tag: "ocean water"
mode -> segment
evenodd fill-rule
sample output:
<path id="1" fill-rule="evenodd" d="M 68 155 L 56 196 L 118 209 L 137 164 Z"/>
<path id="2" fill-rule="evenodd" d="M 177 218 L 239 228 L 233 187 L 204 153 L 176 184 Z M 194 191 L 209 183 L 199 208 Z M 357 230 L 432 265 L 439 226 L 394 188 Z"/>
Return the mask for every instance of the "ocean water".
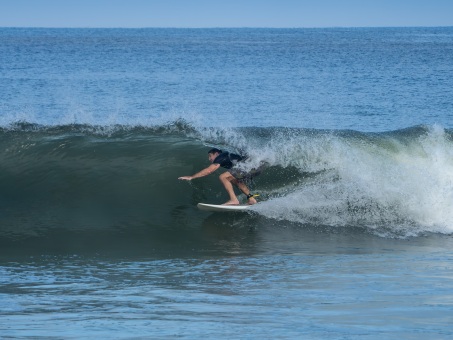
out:
<path id="1" fill-rule="evenodd" d="M 449 339 L 453 334 L 453 60 L 453 27 L 441 28 L 253 29 L 0 29 L 0 338 L 187 338 L 422 339 Z M 246 213 L 206 213 L 195 208 L 198 202 L 222 203 L 228 199 L 216 174 L 189 182 L 177 181 L 208 166 L 207 151 L 213 146 L 249 156 L 248 168 L 265 161 L 268 168 L 250 184 L 260 201 Z"/>

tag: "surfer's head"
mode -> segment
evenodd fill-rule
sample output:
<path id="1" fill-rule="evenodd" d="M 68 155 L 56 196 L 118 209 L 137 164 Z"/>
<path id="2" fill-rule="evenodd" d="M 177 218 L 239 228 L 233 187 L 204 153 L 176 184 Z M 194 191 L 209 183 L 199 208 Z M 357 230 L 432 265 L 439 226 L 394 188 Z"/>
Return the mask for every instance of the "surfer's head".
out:
<path id="1" fill-rule="evenodd" d="M 216 148 L 212 148 L 212 149 L 208 151 L 208 154 L 214 154 L 218 153 L 218 154 L 222 153 L 222 150 Z"/>
<path id="2" fill-rule="evenodd" d="M 212 163 L 218 155 L 222 153 L 222 151 L 221 150 L 216 148 L 212 148 L 212 149 L 208 151 L 208 158 L 210 161 Z"/>

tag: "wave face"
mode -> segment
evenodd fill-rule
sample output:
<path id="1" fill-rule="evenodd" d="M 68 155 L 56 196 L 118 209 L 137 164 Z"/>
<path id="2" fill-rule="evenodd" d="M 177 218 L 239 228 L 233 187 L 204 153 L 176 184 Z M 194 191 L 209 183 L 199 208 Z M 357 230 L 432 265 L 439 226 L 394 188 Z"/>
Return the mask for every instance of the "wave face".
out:
<path id="1" fill-rule="evenodd" d="M 283 128 L 198 128 L 180 121 L 152 127 L 101 127 L 82 125 L 53 126 L 49 127 L 26 124 L 18 124 L 0 129 L 2 171 L 0 177 L 1 237 L 31 237 L 47 230 L 69 231 L 98 230 L 142 224 L 169 228 L 200 225 L 206 216 L 194 207 L 199 201 L 221 203 L 228 198 L 215 175 L 189 182 L 177 181 L 179 176 L 192 174 L 208 165 L 206 151 L 212 146 L 249 155 L 251 168 L 263 160 L 270 165 L 255 181 L 253 189 L 261 194 L 261 203 L 253 207 L 252 219 L 263 219 L 282 226 L 293 225 L 312 228 L 343 228 L 364 230 L 385 237 L 404 237 L 429 233 L 451 234 L 453 230 L 453 185 L 453 152 L 452 133 L 440 127 L 419 126 L 385 133 L 363 133 L 352 131 L 330 131 Z"/>

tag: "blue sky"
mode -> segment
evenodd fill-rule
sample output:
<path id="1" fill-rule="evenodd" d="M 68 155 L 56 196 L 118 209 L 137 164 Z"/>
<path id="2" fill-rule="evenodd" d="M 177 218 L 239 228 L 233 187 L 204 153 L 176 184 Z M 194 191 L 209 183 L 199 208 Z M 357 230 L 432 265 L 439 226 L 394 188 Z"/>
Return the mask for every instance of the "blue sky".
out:
<path id="1" fill-rule="evenodd" d="M 247 0 L 0 0 L 0 27 L 364 27 L 387 26 L 453 26 L 453 0 Z"/>

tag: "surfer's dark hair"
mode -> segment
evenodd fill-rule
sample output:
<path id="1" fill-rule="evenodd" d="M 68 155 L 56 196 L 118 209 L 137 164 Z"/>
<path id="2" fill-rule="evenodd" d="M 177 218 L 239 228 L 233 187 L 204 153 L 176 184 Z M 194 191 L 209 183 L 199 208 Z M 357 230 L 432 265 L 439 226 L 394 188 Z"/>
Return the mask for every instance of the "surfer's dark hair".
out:
<path id="1" fill-rule="evenodd" d="M 223 151 L 217 148 L 212 148 L 212 149 L 208 151 L 208 154 L 220 153 L 221 154 L 222 152 Z"/>

